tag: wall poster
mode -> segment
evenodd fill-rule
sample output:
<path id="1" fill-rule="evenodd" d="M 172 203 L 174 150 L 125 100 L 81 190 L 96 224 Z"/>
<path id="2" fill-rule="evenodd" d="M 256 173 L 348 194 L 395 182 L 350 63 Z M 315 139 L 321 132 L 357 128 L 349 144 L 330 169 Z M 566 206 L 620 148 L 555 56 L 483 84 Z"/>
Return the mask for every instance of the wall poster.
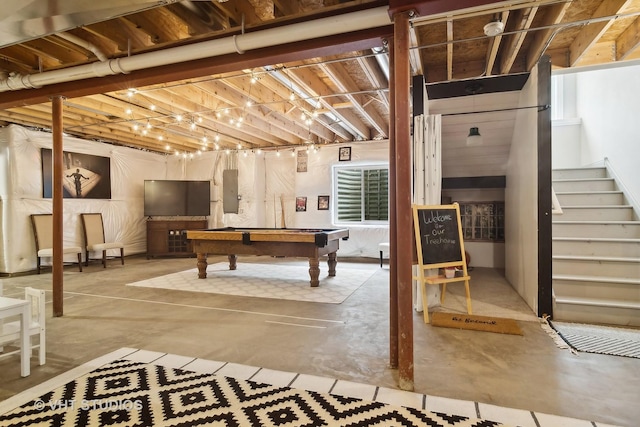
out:
<path id="1" fill-rule="evenodd" d="M 297 172 L 307 172 L 308 159 L 308 155 L 307 150 L 298 150 L 297 153 Z"/>
<path id="2" fill-rule="evenodd" d="M 107 199 L 111 199 L 110 168 L 110 158 L 106 157 L 84 154 L 63 151 L 63 198 L 76 198 Z M 53 170 L 52 159 L 52 149 L 41 148 L 42 168 L 43 198 L 52 198 L 52 174 Z"/>

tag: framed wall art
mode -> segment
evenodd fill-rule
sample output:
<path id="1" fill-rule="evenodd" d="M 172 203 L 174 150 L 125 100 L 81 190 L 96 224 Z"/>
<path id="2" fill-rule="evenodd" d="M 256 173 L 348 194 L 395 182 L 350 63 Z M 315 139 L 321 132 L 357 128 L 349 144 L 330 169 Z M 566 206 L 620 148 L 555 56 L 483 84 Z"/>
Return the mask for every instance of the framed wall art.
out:
<path id="1" fill-rule="evenodd" d="M 323 196 L 318 196 L 318 210 L 329 210 L 329 204 L 330 196 L 326 195 L 321 195 Z"/>
<path id="2" fill-rule="evenodd" d="M 350 161 L 351 159 L 351 147 L 340 147 L 339 150 L 339 161 Z"/>
<path id="3" fill-rule="evenodd" d="M 306 211 L 307 201 L 307 197 L 296 197 L 296 212 L 304 212 Z"/>
<path id="4" fill-rule="evenodd" d="M 63 175 L 63 198 L 111 199 L 110 165 L 110 158 L 106 157 L 84 154 L 63 151 L 63 162 L 64 166 Z M 42 148 L 41 152 L 42 170 L 43 198 L 52 198 L 52 149 Z"/>

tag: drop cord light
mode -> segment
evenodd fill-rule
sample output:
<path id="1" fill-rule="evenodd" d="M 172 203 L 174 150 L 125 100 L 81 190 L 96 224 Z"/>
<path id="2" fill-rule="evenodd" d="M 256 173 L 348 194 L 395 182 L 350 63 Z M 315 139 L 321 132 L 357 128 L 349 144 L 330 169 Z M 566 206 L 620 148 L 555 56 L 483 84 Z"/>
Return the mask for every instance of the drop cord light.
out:
<path id="1" fill-rule="evenodd" d="M 481 145 L 482 143 L 482 137 L 480 133 L 479 132 L 479 128 L 477 127 L 471 127 L 469 131 L 469 133 L 466 140 L 466 144 L 469 146 L 476 145 Z"/>

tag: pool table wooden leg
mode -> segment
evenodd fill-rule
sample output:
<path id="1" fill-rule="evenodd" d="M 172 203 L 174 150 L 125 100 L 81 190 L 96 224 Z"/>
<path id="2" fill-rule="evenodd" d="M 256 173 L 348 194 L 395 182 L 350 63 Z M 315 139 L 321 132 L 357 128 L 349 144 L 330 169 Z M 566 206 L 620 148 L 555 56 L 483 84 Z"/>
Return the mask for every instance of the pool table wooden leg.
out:
<path id="1" fill-rule="evenodd" d="M 332 277 L 336 275 L 336 267 L 337 263 L 336 252 L 334 252 L 328 254 L 328 261 L 327 261 L 329 272 L 328 276 Z"/>
<path id="2" fill-rule="evenodd" d="M 197 253 L 197 262 L 198 274 L 198 278 L 203 279 L 207 278 L 206 268 L 207 270 L 207 253 Z"/>
<path id="3" fill-rule="evenodd" d="M 229 269 L 232 270 L 236 270 L 237 264 L 237 256 L 234 254 L 230 254 L 229 256 L 228 254 L 229 265 Z"/>
<path id="4" fill-rule="evenodd" d="M 309 258 L 309 264 L 310 286 L 313 287 L 318 287 L 319 285 L 319 275 L 320 271 L 319 266 L 319 260 L 316 256 L 315 258 Z"/>

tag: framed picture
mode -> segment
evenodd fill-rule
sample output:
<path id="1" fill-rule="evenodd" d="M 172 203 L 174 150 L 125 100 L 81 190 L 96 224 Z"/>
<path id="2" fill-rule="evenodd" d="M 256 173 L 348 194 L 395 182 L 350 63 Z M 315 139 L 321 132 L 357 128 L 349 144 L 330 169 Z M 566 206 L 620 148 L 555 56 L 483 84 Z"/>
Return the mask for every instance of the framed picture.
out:
<path id="1" fill-rule="evenodd" d="M 318 196 L 318 210 L 328 210 L 329 208 L 329 204 L 330 196 L 326 195 L 322 195 L 324 196 Z"/>
<path id="2" fill-rule="evenodd" d="M 298 150 L 297 153 L 297 172 L 307 172 L 308 154 L 306 150 Z"/>
<path id="3" fill-rule="evenodd" d="M 305 212 L 306 210 L 307 201 L 307 197 L 296 197 L 296 212 Z"/>
<path id="4" fill-rule="evenodd" d="M 340 147 L 339 150 L 339 161 L 350 161 L 351 159 L 351 147 Z"/>
<path id="5" fill-rule="evenodd" d="M 64 164 L 63 179 L 63 198 L 104 199 L 111 199 L 110 166 L 110 158 L 106 157 L 63 151 Z M 42 148 L 41 152 L 42 170 L 43 198 L 52 198 L 52 149 Z"/>

